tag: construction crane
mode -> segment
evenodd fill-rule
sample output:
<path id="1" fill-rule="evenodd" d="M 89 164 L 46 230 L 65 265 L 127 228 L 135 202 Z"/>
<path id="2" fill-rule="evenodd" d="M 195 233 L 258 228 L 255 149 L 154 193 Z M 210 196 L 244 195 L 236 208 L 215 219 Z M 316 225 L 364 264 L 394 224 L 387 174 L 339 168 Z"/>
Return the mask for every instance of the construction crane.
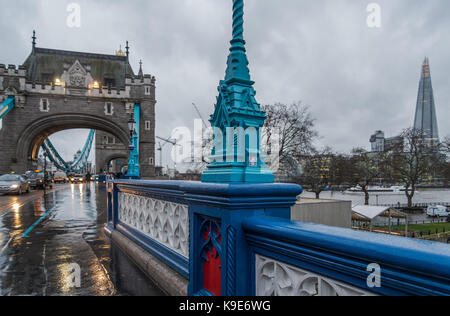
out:
<path id="1" fill-rule="evenodd" d="M 208 128 L 208 124 L 207 126 L 206 122 L 201 114 L 201 113 L 195 103 L 192 103 L 192 104 L 194 107 L 198 115 L 199 116 L 203 123 L 204 128 L 206 129 Z"/>
<path id="2" fill-rule="evenodd" d="M 161 167 L 163 167 L 162 158 L 163 151 L 163 147 L 168 144 L 170 144 L 174 146 L 177 146 L 177 144 L 176 140 L 173 140 L 164 138 L 157 136 L 155 137 L 165 143 L 163 144 L 160 142 L 158 142 L 159 146 L 159 148 L 157 149 L 160 153 L 160 161 Z M 175 172 L 176 170 L 176 161 L 175 163 Z"/>

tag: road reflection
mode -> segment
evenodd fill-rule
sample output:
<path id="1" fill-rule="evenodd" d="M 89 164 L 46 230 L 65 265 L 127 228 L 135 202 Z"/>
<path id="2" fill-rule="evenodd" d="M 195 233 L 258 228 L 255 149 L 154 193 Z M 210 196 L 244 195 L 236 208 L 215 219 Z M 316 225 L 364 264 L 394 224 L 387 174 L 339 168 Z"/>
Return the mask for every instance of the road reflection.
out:
<path id="1" fill-rule="evenodd" d="M 67 185 L 61 190 L 51 192 L 43 197 L 22 205 L 19 199 L 14 200 L 9 212 L 1 212 L 0 223 L 0 295 L 99 295 L 103 296 L 118 295 L 162 295 L 161 291 L 115 246 L 110 241 L 104 234 L 104 226 L 106 222 L 106 191 L 104 185 L 89 183 Z M 22 235 L 27 231 L 28 238 Z"/>

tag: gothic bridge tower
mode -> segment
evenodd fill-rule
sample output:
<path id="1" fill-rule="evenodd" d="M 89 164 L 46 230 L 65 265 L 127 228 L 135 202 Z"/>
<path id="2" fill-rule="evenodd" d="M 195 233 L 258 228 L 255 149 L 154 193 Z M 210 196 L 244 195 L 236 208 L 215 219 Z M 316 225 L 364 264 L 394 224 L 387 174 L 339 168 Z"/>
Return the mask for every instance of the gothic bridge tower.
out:
<path id="1" fill-rule="evenodd" d="M 15 97 L 15 106 L 3 119 L 0 135 L 0 174 L 13 171 L 21 173 L 34 168 L 41 144 L 48 136 L 63 130 L 79 128 L 93 129 L 97 131 L 96 142 L 96 162 L 97 172 L 103 169 L 113 160 L 124 159 L 128 156 L 129 134 L 127 123 L 135 104 L 140 104 L 140 161 L 142 177 L 154 177 L 155 137 L 155 77 L 144 74 L 142 70 L 136 76 L 129 62 L 129 48 L 127 44 L 126 53 L 120 51 L 114 55 L 99 54 L 40 48 L 36 46 L 36 37 L 33 36 L 32 52 L 21 67 L 0 65 L 0 102 L 13 94 Z"/>

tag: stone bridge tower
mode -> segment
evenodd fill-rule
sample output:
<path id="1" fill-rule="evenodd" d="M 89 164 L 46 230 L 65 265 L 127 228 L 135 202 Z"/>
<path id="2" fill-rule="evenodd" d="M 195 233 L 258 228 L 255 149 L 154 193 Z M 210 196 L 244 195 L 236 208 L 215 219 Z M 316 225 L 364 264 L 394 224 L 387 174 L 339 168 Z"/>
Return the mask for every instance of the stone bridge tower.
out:
<path id="1" fill-rule="evenodd" d="M 142 67 L 136 76 L 129 62 L 129 49 L 127 44 L 126 54 L 120 51 L 114 55 L 96 54 L 41 48 L 36 47 L 35 37 L 33 37 L 33 47 L 31 53 L 21 67 L 0 65 L 0 101 L 4 100 L 9 95 L 16 95 L 16 107 L 4 117 L 0 134 L 0 174 L 14 171 L 20 174 L 35 167 L 40 147 L 45 138 L 59 131 L 77 128 L 95 129 L 97 133 L 96 142 L 96 167 L 98 172 L 114 160 L 128 157 L 129 135 L 127 124 L 134 106 L 138 102 L 141 106 L 140 153 L 141 175 L 145 178 L 154 177 L 155 137 L 155 77 L 143 74 Z M 113 146 L 109 146 L 108 139 L 113 139 Z"/>

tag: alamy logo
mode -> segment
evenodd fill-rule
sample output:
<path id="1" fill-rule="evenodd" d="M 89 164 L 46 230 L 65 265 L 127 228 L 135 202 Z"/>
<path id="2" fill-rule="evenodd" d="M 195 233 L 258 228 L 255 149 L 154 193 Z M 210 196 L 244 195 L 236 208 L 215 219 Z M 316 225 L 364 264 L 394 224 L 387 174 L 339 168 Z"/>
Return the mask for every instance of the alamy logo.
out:
<path id="1" fill-rule="evenodd" d="M 370 272 L 370 274 L 367 279 L 367 286 L 370 288 L 380 288 L 381 286 L 381 269 L 380 265 L 373 263 L 374 264 L 370 264 L 367 268 L 367 272 Z"/>
<path id="2" fill-rule="evenodd" d="M 367 7 L 367 11 L 369 14 L 367 20 L 367 26 L 370 28 L 381 28 L 381 6 L 377 3 L 370 3 Z"/>
<path id="3" fill-rule="evenodd" d="M 81 286 L 81 269 L 79 265 L 75 263 L 74 263 L 67 266 L 67 272 L 68 274 L 67 283 L 70 288 L 80 288 Z"/>
<path id="4" fill-rule="evenodd" d="M 66 21 L 69 28 L 80 28 L 81 26 L 81 8 L 79 4 L 75 3 L 70 3 L 67 7 L 67 12 L 69 12 L 69 14 Z"/>

